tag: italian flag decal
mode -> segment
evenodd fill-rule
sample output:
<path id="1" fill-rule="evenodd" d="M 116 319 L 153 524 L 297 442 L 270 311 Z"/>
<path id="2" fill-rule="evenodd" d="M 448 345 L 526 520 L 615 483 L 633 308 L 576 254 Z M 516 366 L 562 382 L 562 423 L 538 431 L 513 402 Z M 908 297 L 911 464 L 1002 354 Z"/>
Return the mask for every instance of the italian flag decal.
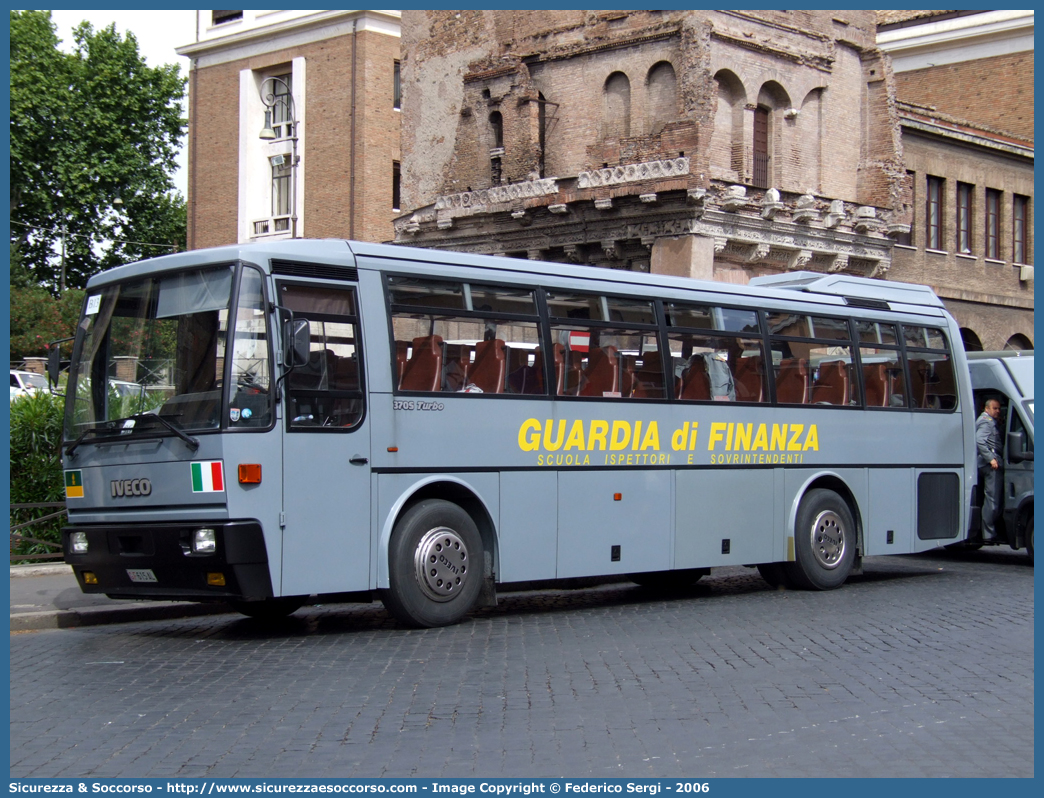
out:
<path id="1" fill-rule="evenodd" d="M 221 461 L 191 462 L 192 492 L 197 493 L 224 492 L 223 470 Z"/>
<path id="2" fill-rule="evenodd" d="M 67 498 L 84 498 L 84 492 L 82 474 L 82 470 L 68 470 L 64 472 L 65 482 L 65 489 Z"/>

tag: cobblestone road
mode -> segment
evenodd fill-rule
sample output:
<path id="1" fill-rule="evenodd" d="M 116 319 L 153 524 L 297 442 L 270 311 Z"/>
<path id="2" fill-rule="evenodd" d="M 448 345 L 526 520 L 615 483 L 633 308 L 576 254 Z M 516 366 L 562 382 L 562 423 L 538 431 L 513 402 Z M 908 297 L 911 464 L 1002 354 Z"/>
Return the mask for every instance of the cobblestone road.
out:
<path id="1" fill-rule="evenodd" d="M 874 558 L 841 590 L 822 593 L 774 592 L 751 570 L 737 568 L 715 573 L 684 594 L 662 598 L 633 585 L 501 596 L 500 607 L 479 612 L 456 627 L 424 631 L 399 630 L 378 604 L 308 608 L 276 628 L 230 615 L 11 635 L 11 776 L 214 777 L 732 776 L 1033 776 L 1033 571 L 1021 553 L 986 551 L 976 553 Z"/>

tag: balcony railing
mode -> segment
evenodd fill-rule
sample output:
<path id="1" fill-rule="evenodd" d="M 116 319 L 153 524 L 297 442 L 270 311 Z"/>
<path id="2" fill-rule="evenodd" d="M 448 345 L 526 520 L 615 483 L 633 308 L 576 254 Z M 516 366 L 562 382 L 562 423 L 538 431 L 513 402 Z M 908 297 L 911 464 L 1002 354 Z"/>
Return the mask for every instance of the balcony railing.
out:
<path id="1" fill-rule="evenodd" d="M 253 233 L 255 237 L 280 234 L 290 232 L 291 228 L 291 217 L 288 215 L 256 220 L 252 221 Z"/>

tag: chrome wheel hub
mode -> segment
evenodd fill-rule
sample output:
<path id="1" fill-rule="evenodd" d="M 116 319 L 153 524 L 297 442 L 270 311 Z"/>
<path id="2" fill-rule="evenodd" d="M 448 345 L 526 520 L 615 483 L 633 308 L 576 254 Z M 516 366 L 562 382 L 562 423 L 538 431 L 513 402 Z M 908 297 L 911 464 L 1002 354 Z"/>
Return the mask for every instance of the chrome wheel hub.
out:
<path id="1" fill-rule="evenodd" d="M 811 530 L 811 546 L 813 555 L 818 565 L 829 570 L 836 568 L 841 562 L 845 554 L 847 543 L 845 531 L 841 518 L 832 511 L 823 511 L 815 518 Z"/>
<path id="2" fill-rule="evenodd" d="M 415 554 L 415 563 L 418 582 L 423 592 L 431 599 L 442 602 L 449 600 L 462 591 L 470 565 L 468 551 L 462 538 L 452 529 L 445 527 L 439 527 L 426 532 L 419 542 Z"/>

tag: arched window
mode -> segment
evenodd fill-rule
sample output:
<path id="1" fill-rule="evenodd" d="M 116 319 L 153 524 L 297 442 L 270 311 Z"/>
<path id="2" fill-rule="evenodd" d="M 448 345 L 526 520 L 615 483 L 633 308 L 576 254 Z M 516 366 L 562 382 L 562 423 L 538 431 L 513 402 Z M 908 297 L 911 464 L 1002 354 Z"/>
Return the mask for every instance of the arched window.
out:
<path id="1" fill-rule="evenodd" d="M 1027 351 L 1033 349 L 1032 341 L 1026 336 L 1022 334 L 1015 334 L 1009 338 L 1005 344 L 1004 349 L 1009 350 Z"/>
<path id="2" fill-rule="evenodd" d="M 630 81 L 623 72 L 614 72 L 607 78 L 604 89 L 604 138 L 622 138 L 630 135 Z"/>
<path id="3" fill-rule="evenodd" d="M 758 105 L 754 112 L 753 143 L 752 181 L 755 187 L 769 188 L 770 162 L 770 110 L 764 106 Z"/>
<path id="4" fill-rule="evenodd" d="M 785 178 L 780 160 L 776 158 L 784 144 L 784 127 L 778 123 L 784 112 L 793 106 L 789 96 L 783 87 L 775 81 L 768 81 L 761 87 L 754 112 L 753 129 L 753 145 L 752 182 L 755 187 L 766 188 L 776 185 Z"/>
<path id="5" fill-rule="evenodd" d="M 961 327 L 960 332 L 964 348 L 966 352 L 983 351 L 983 346 L 980 339 L 976 333 L 972 329 Z"/>
<path id="6" fill-rule="evenodd" d="M 742 83 L 736 75 L 728 70 L 721 70 L 714 75 L 717 83 L 717 97 L 710 149 L 710 157 L 712 170 L 716 176 L 735 181 L 740 181 L 746 170 L 744 164 L 746 154 L 744 144 L 744 130 L 746 93 Z"/>
<path id="7" fill-rule="evenodd" d="M 491 148 L 503 148 L 504 144 L 503 133 L 503 119 L 500 112 L 494 111 L 489 116 L 489 121 L 491 137 Z"/>
<path id="8" fill-rule="evenodd" d="M 655 135 L 662 130 L 665 124 L 674 120 L 678 117 L 677 103 L 677 82 L 674 68 L 669 62 L 663 61 L 657 63 L 650 69 L 647 80 L 647 105 L 646 118 L 649 133 Z"/>
<path id="9" fill-rule="evenodd" d="M 538 160 L 538 171 L 541 178 L 545 177 L 546 164 L 547 110 L 546 106 L 547 102 L 543 92 L 538 92 L 538 147 L 539 151 Z"/>

